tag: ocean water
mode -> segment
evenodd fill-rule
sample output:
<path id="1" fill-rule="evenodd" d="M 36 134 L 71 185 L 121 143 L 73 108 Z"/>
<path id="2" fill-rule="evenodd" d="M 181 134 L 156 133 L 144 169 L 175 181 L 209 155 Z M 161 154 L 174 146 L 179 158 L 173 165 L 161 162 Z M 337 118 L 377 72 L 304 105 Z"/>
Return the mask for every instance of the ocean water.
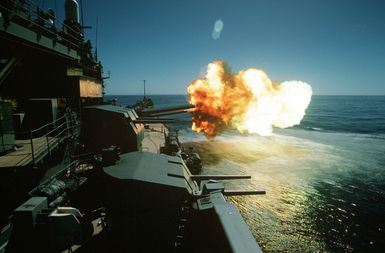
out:
<path id="1" fill-rule="evenodd" d="M 200 153 L 203 160 L 205 174 L 249 174 L 253 178 L 249 180 L 224 181 L 227 189 L 249 189 L 266 190 L 266 195 L 233 197 L 229 200 L 237 205 L 255 238 L 265 252 L 385 252 L 385 96 L 313 96 L 311 103 L 301 124 L 287 129 L 275 129 L 273 136 L 242 135 L 231 130 L 212 140 L 208 140 L 201 134 L 191 132 L 191 117 L 187 114 L 174 116 L 180 121 L 172 126 L 179 129 L 179 137 L 186 146 L 191 146 Z M 158 107 L 188 103 L 185 95 L 175 96 L 150 96 Z M 117 98 L 121 104 L 132 104 L 141 96 L 107 96 L 106 99 Z"/>

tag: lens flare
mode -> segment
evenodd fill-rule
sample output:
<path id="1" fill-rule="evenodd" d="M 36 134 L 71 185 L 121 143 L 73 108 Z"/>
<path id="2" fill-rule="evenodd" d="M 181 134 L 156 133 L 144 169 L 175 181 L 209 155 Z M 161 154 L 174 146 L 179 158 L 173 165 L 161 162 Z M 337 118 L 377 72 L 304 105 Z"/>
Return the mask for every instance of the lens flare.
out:
<path id="1" fill-rule="evenodd" d="M 263 136 L 271 135 L 274 127 L 284 128 L 293 126 L 300 123 L 310 102 L 312 94 L 312 90 L 310 85 L 301 81 L 287 81 L 280 84 L 272 82 L 266 74 L 261 70 L 254 68 L 239 71 L 237 74 L 233 75 L 227 65 L 222 61 L 216 61 L 208 64 L 207 69 L 206 76 L 193 81 L 188 88 L 189 99 L 191 104 L 194 104 L 196 109 L 192 114 L 193 121 L 192 130 L 203 133 L 210 138 L 220 134 L 227 129 L 236 129 L 242 133 L 256 133 Z"/>

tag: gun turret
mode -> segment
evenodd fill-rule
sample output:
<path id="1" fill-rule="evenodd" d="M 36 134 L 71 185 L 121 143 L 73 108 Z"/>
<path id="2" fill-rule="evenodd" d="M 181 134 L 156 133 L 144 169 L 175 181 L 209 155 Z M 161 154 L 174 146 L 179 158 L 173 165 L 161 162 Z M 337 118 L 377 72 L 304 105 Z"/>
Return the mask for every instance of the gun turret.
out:
<path id="1" fill-rule="evenodd" d="M 188 169 L 184 167 L 183 173 L 179 174 L 173 173 L 168 173 L 167 176 L 183 179 L 186 184 L 186 188 L 193 197 L 195 199 L 193 205 L 196 212 L 204 214 L 208 216 L 210 220 L 216 220 L 224 233 L 225 237 L 230 249 L 228 252 L 262 252 L 253 237 L 238 210 L 234 205 L 226 202 L 225 196 L 248 195 L 256 195 L 265 194 L 265 191 L 245 190 L 226 190 L 224 184 L 223 184 L 215 180 L 227 179 L 247 179 L 252 178 L 248 175 L 192 175 Z M 202 228 L 198 225 L 199 221 L 198 214 L 193 221 L 191 221 L 192 230 L 198 231 Z M 209 229 L 207 226 L 205 229 Z"/>

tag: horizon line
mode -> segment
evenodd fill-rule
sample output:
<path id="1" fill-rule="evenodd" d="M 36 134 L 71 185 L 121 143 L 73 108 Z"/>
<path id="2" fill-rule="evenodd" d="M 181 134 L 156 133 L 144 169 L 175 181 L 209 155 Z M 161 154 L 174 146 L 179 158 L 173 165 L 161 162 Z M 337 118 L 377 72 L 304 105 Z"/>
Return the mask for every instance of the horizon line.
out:
<path id="1" fill-rule="evenodd" d="M 347 94 L 314 94 L 311 96 L 385 96 L 385 94 Z M 188 94 L 146 94 L 146 96 L 178 96 L 188 96 Z M 103 94 L 106 96 L 143 96 L 143 94 Z"/>

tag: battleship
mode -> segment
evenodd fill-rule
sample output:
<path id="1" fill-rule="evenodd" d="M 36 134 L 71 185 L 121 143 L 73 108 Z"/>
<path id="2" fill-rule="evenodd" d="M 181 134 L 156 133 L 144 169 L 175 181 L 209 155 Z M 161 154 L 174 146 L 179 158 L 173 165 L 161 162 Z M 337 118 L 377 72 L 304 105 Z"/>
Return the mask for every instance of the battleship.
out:
<path id="1" fill-rule="evenodd" d="M 185 150 L 178 138 L 177 132 L 168 127 L 176 119 L 164 117 L 177 113 L 187 113 L 195 108 L 191 104 L 164 108 L 153 107 L 153 102 L 145 95 L 143 101 L 131 107 L 104 102 L 104 80 L 102 64 L 92 50 L 92 43 L 84 38 L 84 27 L 79 17 L 79 6 L 76 0 L 64 0 L 65 20 L 61 24 L 52 9 L 43 10 L 31 2 L 23 0 L 0 0 L 0 98 L 1 120 L 0 171 L 1 175 L 0 252 L 150 252 L 262 252 L 236 207 L 227 201 L 226 196 L 264 194 L 264 191 L 245 191 L 234 189 L 227 189 L 221 180 L 246 180 L 251 177 L 247 175 L 201 175 L 202 165 L 199 155 L 191 150 Z"/>

